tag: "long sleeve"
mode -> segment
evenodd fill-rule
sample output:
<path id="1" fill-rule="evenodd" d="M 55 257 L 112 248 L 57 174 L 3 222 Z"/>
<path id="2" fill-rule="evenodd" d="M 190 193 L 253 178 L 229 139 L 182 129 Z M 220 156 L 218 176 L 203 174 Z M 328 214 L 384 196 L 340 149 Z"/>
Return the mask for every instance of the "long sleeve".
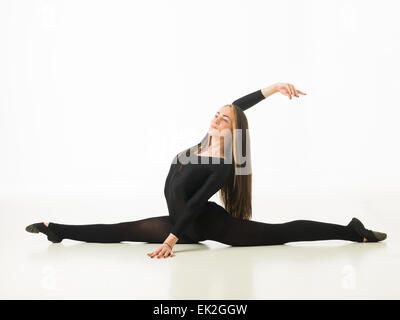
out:
<path id="1" fill-rule="evenodd" d="M 172 228 L 171 231 L 176 237 L 180 238 L 180 237 L 188 223 L 196 218 L 198 214 L 200 214 L 210 198 L 218 191 L 222 188 L 228 179 L 231 173 L 231 167 L 227 165 L 223 164 L 217 164 L 213 169 L 214 171 L 209 174 L 205 181 L 189 200 L 186 204 L 183 213 Z"/>
<path id="2" fill-rule="evenodd" d="M 244 111 L 248 109 L 261 101 L 265 98 L 260 89 L 252 93 L 246 95 L 236 100 L 231 104 L 233 104 L 240 108 Z"/>

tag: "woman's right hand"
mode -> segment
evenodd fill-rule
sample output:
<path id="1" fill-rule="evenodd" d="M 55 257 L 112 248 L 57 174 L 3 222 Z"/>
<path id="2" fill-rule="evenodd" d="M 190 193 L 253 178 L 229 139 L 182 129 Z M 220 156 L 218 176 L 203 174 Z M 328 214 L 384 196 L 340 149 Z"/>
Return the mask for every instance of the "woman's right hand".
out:
<path id="1" fill-rule="evenodd" d="M 158 249 L 150 253 L 147 253 L 147 255 L 151 258 L 155 258 L 153 257 L 157 256 L 157 258 L 161 258 L 174 257 L 175 255 L 172 250 L 172 247 L 165 243 L 163 243 Z"/>
<path id="2" fill-rule="evenodd" d="M 306 93 L 304 93 L 301 91 L 295 88 L 293 84 L 287 83 L 277 83 L 276 82 L 275 87 L 276 92 L 279 92 L 287 96 L 291 99 L 292 99 L 292 96 L 300 97 L 297 95 L 300 94 L 306 95 Z"/>

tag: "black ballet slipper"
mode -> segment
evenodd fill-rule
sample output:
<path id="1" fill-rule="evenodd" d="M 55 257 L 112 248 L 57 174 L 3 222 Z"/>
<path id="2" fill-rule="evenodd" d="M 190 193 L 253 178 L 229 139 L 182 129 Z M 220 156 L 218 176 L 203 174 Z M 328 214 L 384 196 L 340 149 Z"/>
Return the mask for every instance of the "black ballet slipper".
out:
<path id="1" fill-rule="evenodd" d="M 25 228 L 26 231 L 32 233 L 38 233 L 40 232 L 46 235 L 48 240 L 54 243 L 58 243 L 62 241 L 62 238 L 59 237 L 55 234 L 43 223 L 36 223 L 30 225 Z"/>
<path id="2" fill-rule="evenodd" d="M 371 230 L 365 228 L 361 221 L 354 217 L 348 225 L 348 227 L 352 228 L 355 232 L 364 238 L 366 238 L 368 242 L 377 242 L 385 240 L 387 238 L 387 234 L 385 233 L 380 232 Z M 359 241 L 363 243 L 363 240 Z"/>

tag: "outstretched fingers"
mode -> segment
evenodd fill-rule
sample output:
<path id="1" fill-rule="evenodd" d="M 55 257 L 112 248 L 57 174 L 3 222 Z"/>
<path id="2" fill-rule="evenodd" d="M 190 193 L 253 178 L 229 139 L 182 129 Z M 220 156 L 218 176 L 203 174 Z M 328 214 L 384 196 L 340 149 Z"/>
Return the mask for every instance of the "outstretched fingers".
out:
<path id="1" fill-rule="evenodd" d="M 295 88 L 293 84 L 289 83 L 286 84 L 287 94 L 286 94 L 291 100 L 292 96 L 298 97 L 299 99 L 299 95 L 298 94 L 306 95 L 307 94 Z"/>

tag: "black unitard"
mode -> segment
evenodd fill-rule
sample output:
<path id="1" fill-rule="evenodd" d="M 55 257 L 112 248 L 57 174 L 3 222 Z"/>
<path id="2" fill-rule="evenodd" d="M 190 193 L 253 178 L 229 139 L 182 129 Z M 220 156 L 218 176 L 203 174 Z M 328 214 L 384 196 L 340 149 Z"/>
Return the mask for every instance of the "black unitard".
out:
<path id="1" fill-rule="evenodd" d="M 297 241 L 308 241 L 337 239 L 361 242 L 363 238 L 346 225 L 342 225 L 306 220 L 299 220 L 283 223 L 272 224 L 236 218 L 229 214 L 222 206 L 208 200 L 222 188 L 234 172 L 232 162 L 226 163 L 223 158 L 195 155 L 198 164 L 190 161 L 178 154 L 173 159 L 165 182 L 164 193 L 167 203 L 169 215 L 153 217 L 134 221 L 111 224 L 70 225 L 50 223 L 48 228 L 62 239 L 69 239 L 88 242 L 113 243 L 128 241 L 159 243 L 164 242 L 171 232 L 180 239 L 176 243 L 194 243 L 206 240 L 212 240 L 234 246 L 274 245 Z M 244 111 L 264 99 L 261 89 L 232 102 Z"/>

